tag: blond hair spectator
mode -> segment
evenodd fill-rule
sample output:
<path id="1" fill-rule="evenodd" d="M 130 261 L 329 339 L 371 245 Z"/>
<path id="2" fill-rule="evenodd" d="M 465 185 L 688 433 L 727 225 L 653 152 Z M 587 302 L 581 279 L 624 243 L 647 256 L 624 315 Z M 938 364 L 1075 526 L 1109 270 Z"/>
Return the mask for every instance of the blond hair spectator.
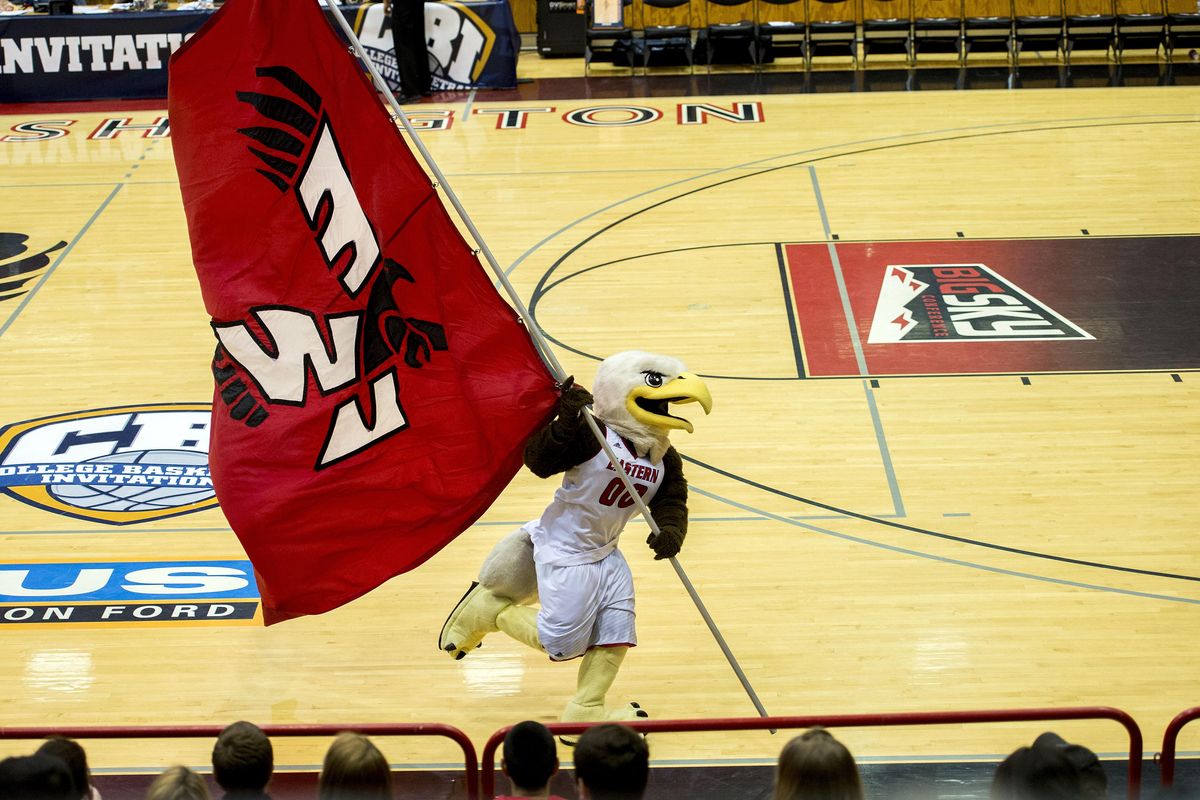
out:
<path id="1" fill-rule="evenodd" d="M 146 800 L 211 800 L 207 784 L 202 776 L 184 766 L 172 766 L 155 778 L 146 792 Z"/>
<path id="2" fill-rule="evenodd" d="M 391 775 L 387 760 L 379 750 L 367 737 L 351 732 L 343 732 L 337 736 L 327 751 L 318 782 L 317 800 L 392 800 Z"/>

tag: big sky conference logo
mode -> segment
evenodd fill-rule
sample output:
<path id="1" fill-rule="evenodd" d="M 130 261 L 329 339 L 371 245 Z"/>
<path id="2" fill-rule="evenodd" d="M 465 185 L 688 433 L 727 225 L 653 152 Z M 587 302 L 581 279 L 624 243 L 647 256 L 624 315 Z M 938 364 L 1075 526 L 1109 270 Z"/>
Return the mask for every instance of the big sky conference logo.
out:
<path id="1" fill-rule="evenodd" d="M 208 448 L 211 413 L 210 404 L 165 404 L 132 406 L 70 413 L 12 424 L 0 429 L 0 490 L 19 501 L 50 511 L 90 521 L 116 525 L 126 525 L 214 508 L 217 503 L 208 467 Z"/>
<path id="2" fill-rule="evenodd" d="M 868 340 L 872 344 L 888 344 L 912 342 L 1090 340 L 1094 337 L 985 265 L 966 264 L 890 265 L 886 268 Z"/>

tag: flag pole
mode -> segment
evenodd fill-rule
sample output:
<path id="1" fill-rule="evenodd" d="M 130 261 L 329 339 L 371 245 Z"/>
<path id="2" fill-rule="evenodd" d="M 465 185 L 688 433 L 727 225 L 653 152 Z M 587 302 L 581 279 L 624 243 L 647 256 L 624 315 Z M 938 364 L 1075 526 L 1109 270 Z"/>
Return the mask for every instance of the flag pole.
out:
<path id="1" fill-rule="evenodd" d="M 565 372 L 537 327 L 532 321 L 519 296 L 445 176 L 406 115 L 397 99 L 369 57 L 355 33 L 333 0 L 317 0 L 328 9 L 351 46 L 351 50 L 365 66 L 376 87 L 384 96 L 393 111 L 393 119 L 398 120 L 415 146 L 434 177 L 433 189 L 441 188 L 478 246 L 478 253 L 482 254 L 524 320 L 539 353 L 551 372 L 561 381 Z"/>
<path id="2" fill-rule="evenodd" d="M 392 92 L 365 51 L 361 43 L 333 0 L 319 0 L 329 11 L 351 46 L 351 50 L 366 68 L 379 92 L 383 94 L 394 113 L 393 117 L 400 122 L 435 179 L 433 189 L 441 188 L 478 246 L 479 250 L 504 288 L 510 300 L 522 318 L 544 363 L 560 384 L 566 379 L 566 372 L 551 349 L 504 270 L 500 266 L 453 189 L 428 150 Z M 760 716 L 765 718 L 768 714 L 677 558 L 671 557 L 670 562 Z M 621 466 L 620 460 L 601 431 L 589 408 L 584 408 L 584 418 L 611 462 L 626 491 L 633 500 L 655 536 L 661 532 L 648 507 Z"/>

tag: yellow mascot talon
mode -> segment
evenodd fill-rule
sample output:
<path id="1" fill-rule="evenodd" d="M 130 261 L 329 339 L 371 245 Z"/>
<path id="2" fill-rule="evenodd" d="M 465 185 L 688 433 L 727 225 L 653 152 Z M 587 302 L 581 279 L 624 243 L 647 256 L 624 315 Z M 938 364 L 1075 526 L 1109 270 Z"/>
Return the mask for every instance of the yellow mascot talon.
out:
<path id="1" fill-rule="evenodd" d="M 498 630 L 496 619 L 500 612 L 510 604 L 507 600 L 498 597 L 476 581 L 471 586 L 448 616 L 439 637 L 439 648 L 448 653 L 456 660 L 461 660 L 471 651 L 479 647 L 487 634 Z"/>

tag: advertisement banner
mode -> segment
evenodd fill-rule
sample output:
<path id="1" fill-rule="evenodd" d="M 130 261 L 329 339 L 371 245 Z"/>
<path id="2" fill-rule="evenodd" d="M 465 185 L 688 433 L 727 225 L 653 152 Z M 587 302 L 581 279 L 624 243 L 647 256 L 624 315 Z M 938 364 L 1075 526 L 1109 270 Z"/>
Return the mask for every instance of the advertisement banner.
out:
<path id="1" fill-rule="evenodd" d="M 0 16 L 0 103 L 104 99 L 145 99 L 166 98 L 168 58 L 212 17 L 213 11 L 189 11 Z M 438 91 L 479 88 L 510 88 L 516 85 L 516 62 L 520 39 L 506 1 L 467 2 L 426 2 L 426 23 L 433 90 Z M 339 7 L 363 42 L 367 54 L 394 91 L 399 91 L 390 22 L 380 3 Z"/>

